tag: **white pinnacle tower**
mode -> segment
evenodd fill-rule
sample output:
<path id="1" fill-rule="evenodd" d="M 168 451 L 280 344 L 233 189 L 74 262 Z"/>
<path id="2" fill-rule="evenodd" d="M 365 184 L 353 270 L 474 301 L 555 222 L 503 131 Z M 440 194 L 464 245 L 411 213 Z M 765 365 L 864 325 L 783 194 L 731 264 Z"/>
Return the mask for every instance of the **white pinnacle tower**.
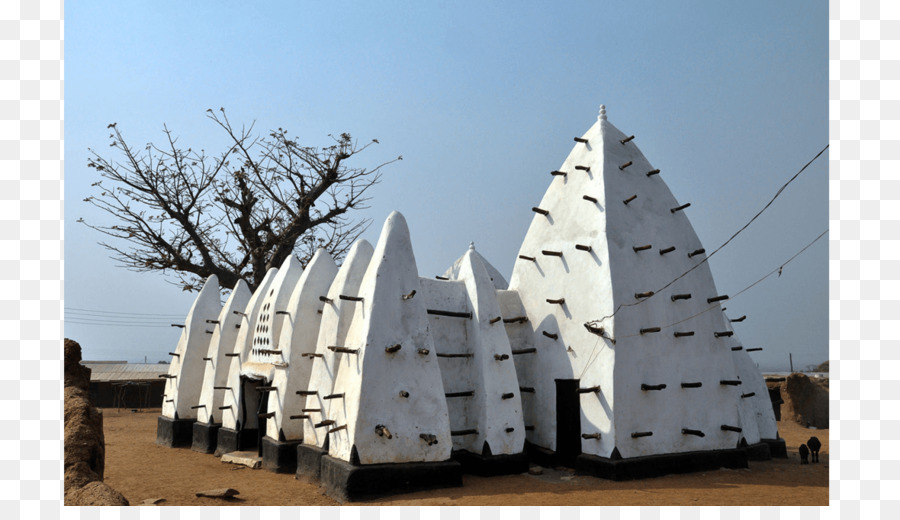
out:
<path id="1" fill-rule="evenodd" d="M 528 438 L 533 444 L 556 451 L 573 450 L 571 443 L 580 443 L 580 452 L 614 460 L 653 455 L 737 448 L 742 438 L 738 409 L 742 383 L 731 353 L 733 333 L 718 303 L 728 298 L 717 291 L 701 244 L 684 211 L 688 207 L 672 195 L 656 168 L 640 152 L 633 137 L 621 132 L 607 120 L 605 107 L 601 105 L 598 121 L 577 141 L 536 208 L 510 280 L 510 290 L 518 291 L 531 323 L 538 355 L 530 360 L 539 370 L 526 370 L 519 383 L 536 388 L 529 415 L 542 419 Z M 574 411 L 564 424 L 557 424 L 558 408 Z"/>

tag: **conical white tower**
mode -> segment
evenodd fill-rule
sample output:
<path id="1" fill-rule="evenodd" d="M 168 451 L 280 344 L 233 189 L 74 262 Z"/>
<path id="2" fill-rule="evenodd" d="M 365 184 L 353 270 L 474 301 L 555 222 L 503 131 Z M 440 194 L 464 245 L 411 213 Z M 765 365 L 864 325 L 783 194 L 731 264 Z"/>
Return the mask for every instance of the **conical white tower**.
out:
<path id="1" fill-rule="evenodd" d="M 280 271 L 276 268 L 270 268 L 259 285 L 255 290 L 243 311 L 237 311 L 241 318 L 233 352 L 226 353 L 228 369 L 227 384 L 218 391 L 223 392 L 222 411 L 222 425 L 218 433 L 216 452 L 218 454 L 234 451 L 240 448 L 238 433 L 248 423 L 257 424 L 256 416 L 249 417 L 246 405 L 248 399 L 242 398 L 242 368 L 249 360 L 264 296 L 270 292 L 272 284 Z M 255 413 L 255 408 L 251 413 Z"/>
<path id="2" fill-rule="evenodd" d="M 303 436 L 303 422 L 289 419 L 291 415 L 300 414 L 306 398 L 297 395 L 297 391 L 307 390 L 312 366 L 301 354 L 312 351 L 315 347 L 324 310 L 324 303 L 320 299 L 332 282 L 338 270 L 333 258 L 321 247 L 312 258 L 301 276 L 287 305 L 285 319 L 277 346 L 280 360 L 275 360 L 277 370 L 271 384 L 279 390 L 270 394 L 268 410 L 276 412 L 275 417 L 267 423 L 267 436 L 273 439 L 288 440 L 301 440 Z"/>
<path id="3" fill-rule="evenodd" d="M 221 309 L 218 278 L 212 274 L 206 281 L 187 314 L 180 338 L 175 350 L 167 375 L 161 413 L 158 423 L 157 443 L 170 446 L 191 446 L 192 424 L 197 418 L 197 404 L 201 391 L 204 369 L 204 357 L 208 349 L 212 333 L 210 323 L 215 321 Z"/>
<path id="4" fill-rule="evenodd" d="M 361 307 L 361 318 L 352 320 L 343 345 L 329 345 L 327 349 L 341 354 L 332 393 L 320 399 L 332 400 L 325 420 L 317 425 L 327 430 L 329 454 L 321 458 L 321 477 L 328 494 L 341 500 L 399 489 L 462 485 L 459 464 L 450 460 L 452 446 L 446 401 L 440 371 L 423 301 L 419 294 L 421 289 L 407 225 L 402 215 L 394 211 L 387 219 L 357 295 L 343 295 L 338 297 Z"/>
<path id="5" fill-rule="evenodd" d="M 358 458 L 360 464 L 445 461 L 450 459 L 451 444 L 447 407 L 432 337 L 429 332 L 424 305 L 421 298 L 402 298 L 419 289 L 419 280 L 406 221 L 399 212 L 393 212 L 387 219 L 360 288 L 357 305 L 363 305 L 363 319 L 354 323 L 347 335 L 345 344 L 334 346 L 331 350 L 344 351 L 346 364 L 338 370 L 332 395 L 341 395 L 339 403 L 330 405 L 328 419 L 334 421 L 330 430 L 330 456 L 345 461 Z M 392 435 L 379 434 L 378 425 L 385 426 Z M 391 351 L 396 344 L 400 349 Z"/>
<path id="6" fill-rule="evenodd" d="M 233 289 L 212 327 L 213 332 L 206 355 L 200 396 L 198 404 L 197 421 L 194 425 L 192 449 L 199 452 L 210 453 L 215 451 L 219 426 L 222 420 L 222 412 L 221 408 L 224 398 L 224 388 L 227 382 L 230 358 L 226 355 L 234 351 L 234 346 L 237 339 L 242 318 L 240 314 L 244 311 L 252 294 L 246 282 L 240 279 Z"/>
<path id="7" fill-rule="evenodd" d="M 312 365 L 301 355 L 314 349 L 322 320 L 324 302 L 320 299 L 331 283 L 338 269 L 333 259 L 324 249 L 319 248 L 301 275 L 285 308 L 280 310 L 285 317 L 275 351 L 269 352 L 275 370 L 268 399 L 267 413 L 275 415 L 265 421 L 265 435 L 262 440 L 263 467 L 272 471 L 294 473 L 296 469 L 297 447 L 303 436 L 303 409 L 306 399 L 303 393 L 308 387 Z"/>
<path id="8" fill-rule="evenodd" d="M 333 400 L 326 400 L 322 398 L 332 393 L 334 382 L 341 365 L 344 354 L 327 347 L 345 344 L 347 332 L 354 321 L 364 319 L 363 307 L 354 301 L 341 299 L 340 295 L 355 296 L 359 293 L 360 286 L 373 254 L 373 246 L 363 239 L 354 243 L 330 287 L 323 295 L 325 302 L 320 330 L 315 347 L 301 353 L 301 362 L 310 366 L 311 372 L 306 394 L 300 397 L 303 405 L 300 411 L 304 416 L 302 441 L 306 445 L 324 448 L 328 430 L 314 426 L 326 419 Z M 318 471 L 316 465 L 311 472 Z"/>
<path id="9" fill-rule="evenodd" d="M 529 374 L 536 388 L 535 405 L 542 422 L 529 438 L 533 444 L 556 451 L 582 453 L 614 460 L 654 455 L 733 449 L 740 443 L 738 404 L 742 390 L 727 338 L 732 334 L 718 303 L 728 298 L 717 291 L 701 244 L 685 214 L 686 205 L 674 198 L 655 167 L 639 151 L 633 137 L 623 133 L 607 121 L 603 106 L 597 122 L 577 141 L 536 208 L 510 281 L 510 289 L 518 291 L 532 325 L 541 371 Z M 581 410 L 565 416 L 561 425 L 557 420 L 558 410 Z"/>
<path id="10" fill-rule="evenodd" d="M 468 424 L 476 427 L 478 434 L 458 439 L 454 438 L 455 447 L 486 456 L 523 454 L 525 435 L 522 411 L 522 392 L 529 393 L 531 388 L 522 389 L 518 384 L 513 357 L 517 352 L 512 349 L 504 326 L 496 294 L 496 284 L 505 288 L 506 282 L 471 246 L 459 264 L 459 269 L 453 274 L 464 283 L 473 318 L 467 324 L 467 343 L 473 356 L 469 365 L 469 377 L 477 390 L 466 409 Z M 451 371 L 445 377 L 446 382 L 455 374 Z M 527 464 L 520 468 L 527 471 Z"/>

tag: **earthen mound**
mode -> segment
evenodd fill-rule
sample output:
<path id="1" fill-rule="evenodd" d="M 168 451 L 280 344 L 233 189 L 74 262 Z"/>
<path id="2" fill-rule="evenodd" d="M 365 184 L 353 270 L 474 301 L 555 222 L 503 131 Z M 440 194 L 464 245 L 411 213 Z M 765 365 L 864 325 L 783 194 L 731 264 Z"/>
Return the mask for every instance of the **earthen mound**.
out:
<path id="1" fill-rule="evenodd" d="M 126 506 L 130 505 L 127 499 L 120 493 L 106 484 L 100 481 L 93 481 L 82 487 L 65 491 L 65 505 L 88 506 Z"/>
<path id="2" fill-rule="evenodd" d="M 793 373 L 781 385 L 781 396 L 784 401 L 781 412 L 782 420 L 789 420 L 794 421 L 805 427 L 813 427 L 821 429 L 829 428 L 829 400 L 828 379 L 811 378 L 801 373 Z"/>
<path id="3" fill-rule="evenodd" d="M 82 390 L 85 392 L 89 392 L 91 370 L 80 364 L 82 357 L 80 344 L 73 340 L 66 338 L 64 341 L 64 386 L 67 388 L 71 387 Z"/>
<path id="4" fill-rule="evenodd" d="M 64 461 L 65 475 L 64 479 L 65 505 L 84 506 L 107 505 L 129 505 L 128 500 L 120 493 L 102 482 L 104 470 L 104 461 L 105 455 L 103 429 L 103 418 L 100 410 L 91 406 L 89 395 L 90 369 L 80 365 L 81 357 L 81 346 L 76 342 L 66 338 L 64 346 Z"/>

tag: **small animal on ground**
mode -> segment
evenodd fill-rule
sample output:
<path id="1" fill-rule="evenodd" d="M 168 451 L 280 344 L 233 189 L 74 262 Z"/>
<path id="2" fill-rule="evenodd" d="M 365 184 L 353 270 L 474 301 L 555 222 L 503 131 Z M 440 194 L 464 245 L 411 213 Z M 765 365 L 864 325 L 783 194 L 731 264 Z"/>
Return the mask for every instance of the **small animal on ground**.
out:
<path id="1" fill-rule="evenodd" d="M 808 464 L 809 462 L 808 460 L 809 450 L 805 444 L 801 444 L 799 448 L 799 454 L 801 458 L 801 464 Z"/>
<path id="2" fill-rule="evenodd" d="M 819 452 L 821 448 L 821 443 L 817 437 L 813 436 L 807 441 L 807 445 L 809 449 L 812 456 L 811 458 L 812 462 L 817 463 L 819 462 Z"/>

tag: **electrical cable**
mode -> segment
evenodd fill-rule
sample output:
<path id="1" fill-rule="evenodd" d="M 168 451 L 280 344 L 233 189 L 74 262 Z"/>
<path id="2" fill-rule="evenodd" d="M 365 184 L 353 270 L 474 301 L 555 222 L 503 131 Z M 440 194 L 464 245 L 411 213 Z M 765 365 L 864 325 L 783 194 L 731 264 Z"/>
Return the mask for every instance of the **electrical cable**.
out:
<path id="1" fill-rule="evenodd" d="M 736 297 L 758 284 L 773 274 L 780 271 L 788 264 L 810 247 L 827 233 L 828 228 L 811 242 L 778 267 L 743 289 L 737 293 L 731 299 Z M 602 338 L 598 337 L 593 345 L 590 357 L 579 377 L 582 378 L 592 364 L 598 359 L 600 351 L 596 348 Z M 687 318 L 660 328 L 661 330 L 675 326 L 697 317 L 718 307 L 717 305 L 712 305 L 706 309 Z M 633 335 L 618 337 L 618 339 L 637 336 L 641 334 L 631 334 Z M 605 338 L 614 342 L 616 338 Z M 602 343 L 601 349 L 606 344 Z"/>
<path id="2" fill-rule="evenodd" d="M 789 263 L 820 239 L 829 231 L 826 229 L 811 242 L 787 260 L 761 278 L 744 288 L 729 298 L 729 302 L 743 293 L 777 272 L 779 272 Z M 660 329 L 666 329 L 678 325 L 719 307 L 716 303 L 704 310 L 677 322 L 660 327 Z M 618 337 L 615 339 L 620 339 L 641 335 L 639 334 L 630 334 L 632 335 Z"/>
<path id="3" fill-rule="evenodd" d="M 70 307 L 65 307 L 65 310 L 92 313 L 116 315 L 148 316 L 171 317 L 183 317 L 183 314 L 164 314 L 142 313 L 121 312 L 93 309 L 89 309 Z"/>
<path id="4" fill-rule="evenodd" d="M 74 312 L 65 312 L 64 316 L 66 320 L 72 318 L 87 321 L 117 323 L 138 323 L 148 325 L 156 324 L 159 325 L 166 325 L 175 322 L 183 321 L 183 318 L 151 318 L 129 317 L 104 316 L 78 313 Z"/>
<path id="5" fill-rule="evenodd" d="M 166 328 L 171 327 L 171 325 L 153 324 L 136 324 L 126 323 L 104 322 L 85 322 L 66 319 L 63 324 L 93 325 L 110 326 L 142 327 L 147 328 Z"/>
<path id="6" fill-rule="evenodd" d="M 783 185 L 779 189 L 767 204 L 755 215 L 726 241 L 701 261 L 659 289 L 653 292 L 651 296 L 632 303 L 623 303 L 618 306 L 612 314 L 591 322 L 592 323 L 598 323 L 609 318 L 613 317 L 624 307 L 629 307 L 639 305 L 647 301 L 705 263 L 714 255 L 728 244 L 742 232 L 752 223 L 765 211 L 766 211 L 785 189 L 789 185 L 819 157 L 830 147 L 827 145 L 819 152 Z"/>

